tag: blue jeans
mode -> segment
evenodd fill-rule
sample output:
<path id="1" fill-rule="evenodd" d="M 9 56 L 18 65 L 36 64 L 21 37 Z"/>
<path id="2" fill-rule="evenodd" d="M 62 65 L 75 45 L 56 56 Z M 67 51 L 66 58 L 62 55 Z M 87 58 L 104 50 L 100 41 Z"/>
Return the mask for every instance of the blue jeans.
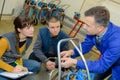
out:
<path id="1" fill-rule="evenodd" d="M 23 59 L 23 66 L 26 67 L 27 67 L 28 71 L 35 72 L 37 72 L 40 68 L 40 63 L 34 60 Z M 10 79 L 0 76 L 0 80 L 12 80 Z M 14 63 L 12 63 L 9 65 L 16 66 L 16 64 Z M 0 69 L 0 72 L 4 72 L 4 70 Z"/>
<path id="2" fill-rule="evenodd" d="M 24 59 L 23 62 L 23 66 L 28 68 L 28 71 L 34 72 L 38 72 L 36 71 L 40 70 L 40 62 L 38 62 L 34 60 L 32 60 Z"/>

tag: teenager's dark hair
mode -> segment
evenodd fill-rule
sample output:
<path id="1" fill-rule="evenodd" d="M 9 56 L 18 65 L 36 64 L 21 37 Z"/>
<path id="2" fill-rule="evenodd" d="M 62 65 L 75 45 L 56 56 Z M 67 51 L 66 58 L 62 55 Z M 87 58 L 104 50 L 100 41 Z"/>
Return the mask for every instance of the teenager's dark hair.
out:
<path id="1" fill-rule="evenodd" d="M 21 28 L 30 27 L 28 26 L 34 24 L 34 21 L 28 17 L 24 15 L 23 16 L 19 16 L 15 18 L 14 23 L 14 25 L 16 33 L 19 33 L 18 29 L 17 31 L 18 28 L 23 29 Z"/>
<path id="2" fill-rule="evenodd" d="M 107 9 L 103 6 L 95 6 L 97 7 L 93 7 L 87 10 L 84 14 L 86 16 L 93 16 L 94 18 L 96 23 L 102 26 L 107 27 L 108 24 L 110 20 L 110 14 L 108 9 Z"/>
<path id="3" fill-rule="evenodd" d="M 16 36 L 17 41 L 16 45 L 17 43 L 16 48 L 18 54 L 19 52 L 19 42 L 20 40 L 19 35 L 20 31 L 19 33 L 18 28 L 21 29 L 25 28 L 26 27 L 31 27 L 29 26 L 34 24 L 34 21 L 30 18 L 24 15 L 21 16 L 17 16 L 14 21 L 14 25 Z"/>

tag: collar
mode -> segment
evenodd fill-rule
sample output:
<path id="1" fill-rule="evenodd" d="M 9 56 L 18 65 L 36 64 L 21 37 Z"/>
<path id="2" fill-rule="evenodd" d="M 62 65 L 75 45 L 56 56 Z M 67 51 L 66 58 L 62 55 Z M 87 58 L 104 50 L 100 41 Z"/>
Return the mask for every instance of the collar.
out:
<path id="1" fill-rule="evenodd" d="M 105 30 L 101 35 L 97 36 L 95 37 L 97 38 L 102 38 L 104 36 L 108 29 L 108 28 L 107 26 Z"/>

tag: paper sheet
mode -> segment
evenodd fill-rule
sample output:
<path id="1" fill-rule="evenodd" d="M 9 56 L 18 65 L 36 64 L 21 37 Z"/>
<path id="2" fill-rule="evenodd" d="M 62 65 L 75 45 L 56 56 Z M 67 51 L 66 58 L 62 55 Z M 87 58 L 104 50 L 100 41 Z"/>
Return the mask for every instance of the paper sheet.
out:
<path id="1" fill-rule="evenodd" d="M 29 74 L 33 74 L 33 72 L 27 72 L 17 73 L 19 74 L 15 73 L 7 72 L 4 72 L 0 73 L 1 76 L 7 77 L 12 79 L 16 79 Z"/>

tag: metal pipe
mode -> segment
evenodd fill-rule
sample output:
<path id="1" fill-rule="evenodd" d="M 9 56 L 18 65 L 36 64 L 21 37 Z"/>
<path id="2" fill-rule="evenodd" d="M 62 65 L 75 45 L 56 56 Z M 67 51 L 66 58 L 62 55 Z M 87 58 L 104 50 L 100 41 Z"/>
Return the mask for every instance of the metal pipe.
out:
<path id="1" fill-rule="evenodd" d="M 80 41 L 79 43 L 80 49 L 78 48 L 72 40 L 70 40 L 70 41 L 74 46 L 78 52 L 81 57 L 86 68 L 87 73 L 88 77 L 88 80 L 92 80 L 90 78 L 90 75 L 88 67 L 85 59 L 82 53 L 82 49 Z"/>
<path id="2" fill-rule="evenodd" d="M 80 14 L 81 12 L 81 11 L 84 5 L 86 0 L 84 0 L 79 11 Z"/>
<path id="3" fill-rule="evenodd" d="M 3 2 L 1 13 L 0 16 L 0 22 L 2 17 L 2 16 L 5 3 L 5 0 Z"/>
<path id="4" fill-rule="evenodd" d="M 80 44 L 80 50 L 78 48 L 74 43 L 72 40 L 79 40 L 80 42 L 79 38 L 66 38 L 68 39 L 63 39 L 58 42 L 58 47 L 57 45 L 58 53 L 58 80 L 62 79 L 61 78 L 61 61 L 60 48 L 60 44 L 63 42 L 70 41 L 77 50 L 79 53 L 85 65 L 87 71 L 88 77 L 89 80 L 90 80 L 90 76 L 87 64 L 86 65 L 86 61 L 82 53 L 82 49 Z M 79 51 L 81 50 L 81 52 Z"/>

